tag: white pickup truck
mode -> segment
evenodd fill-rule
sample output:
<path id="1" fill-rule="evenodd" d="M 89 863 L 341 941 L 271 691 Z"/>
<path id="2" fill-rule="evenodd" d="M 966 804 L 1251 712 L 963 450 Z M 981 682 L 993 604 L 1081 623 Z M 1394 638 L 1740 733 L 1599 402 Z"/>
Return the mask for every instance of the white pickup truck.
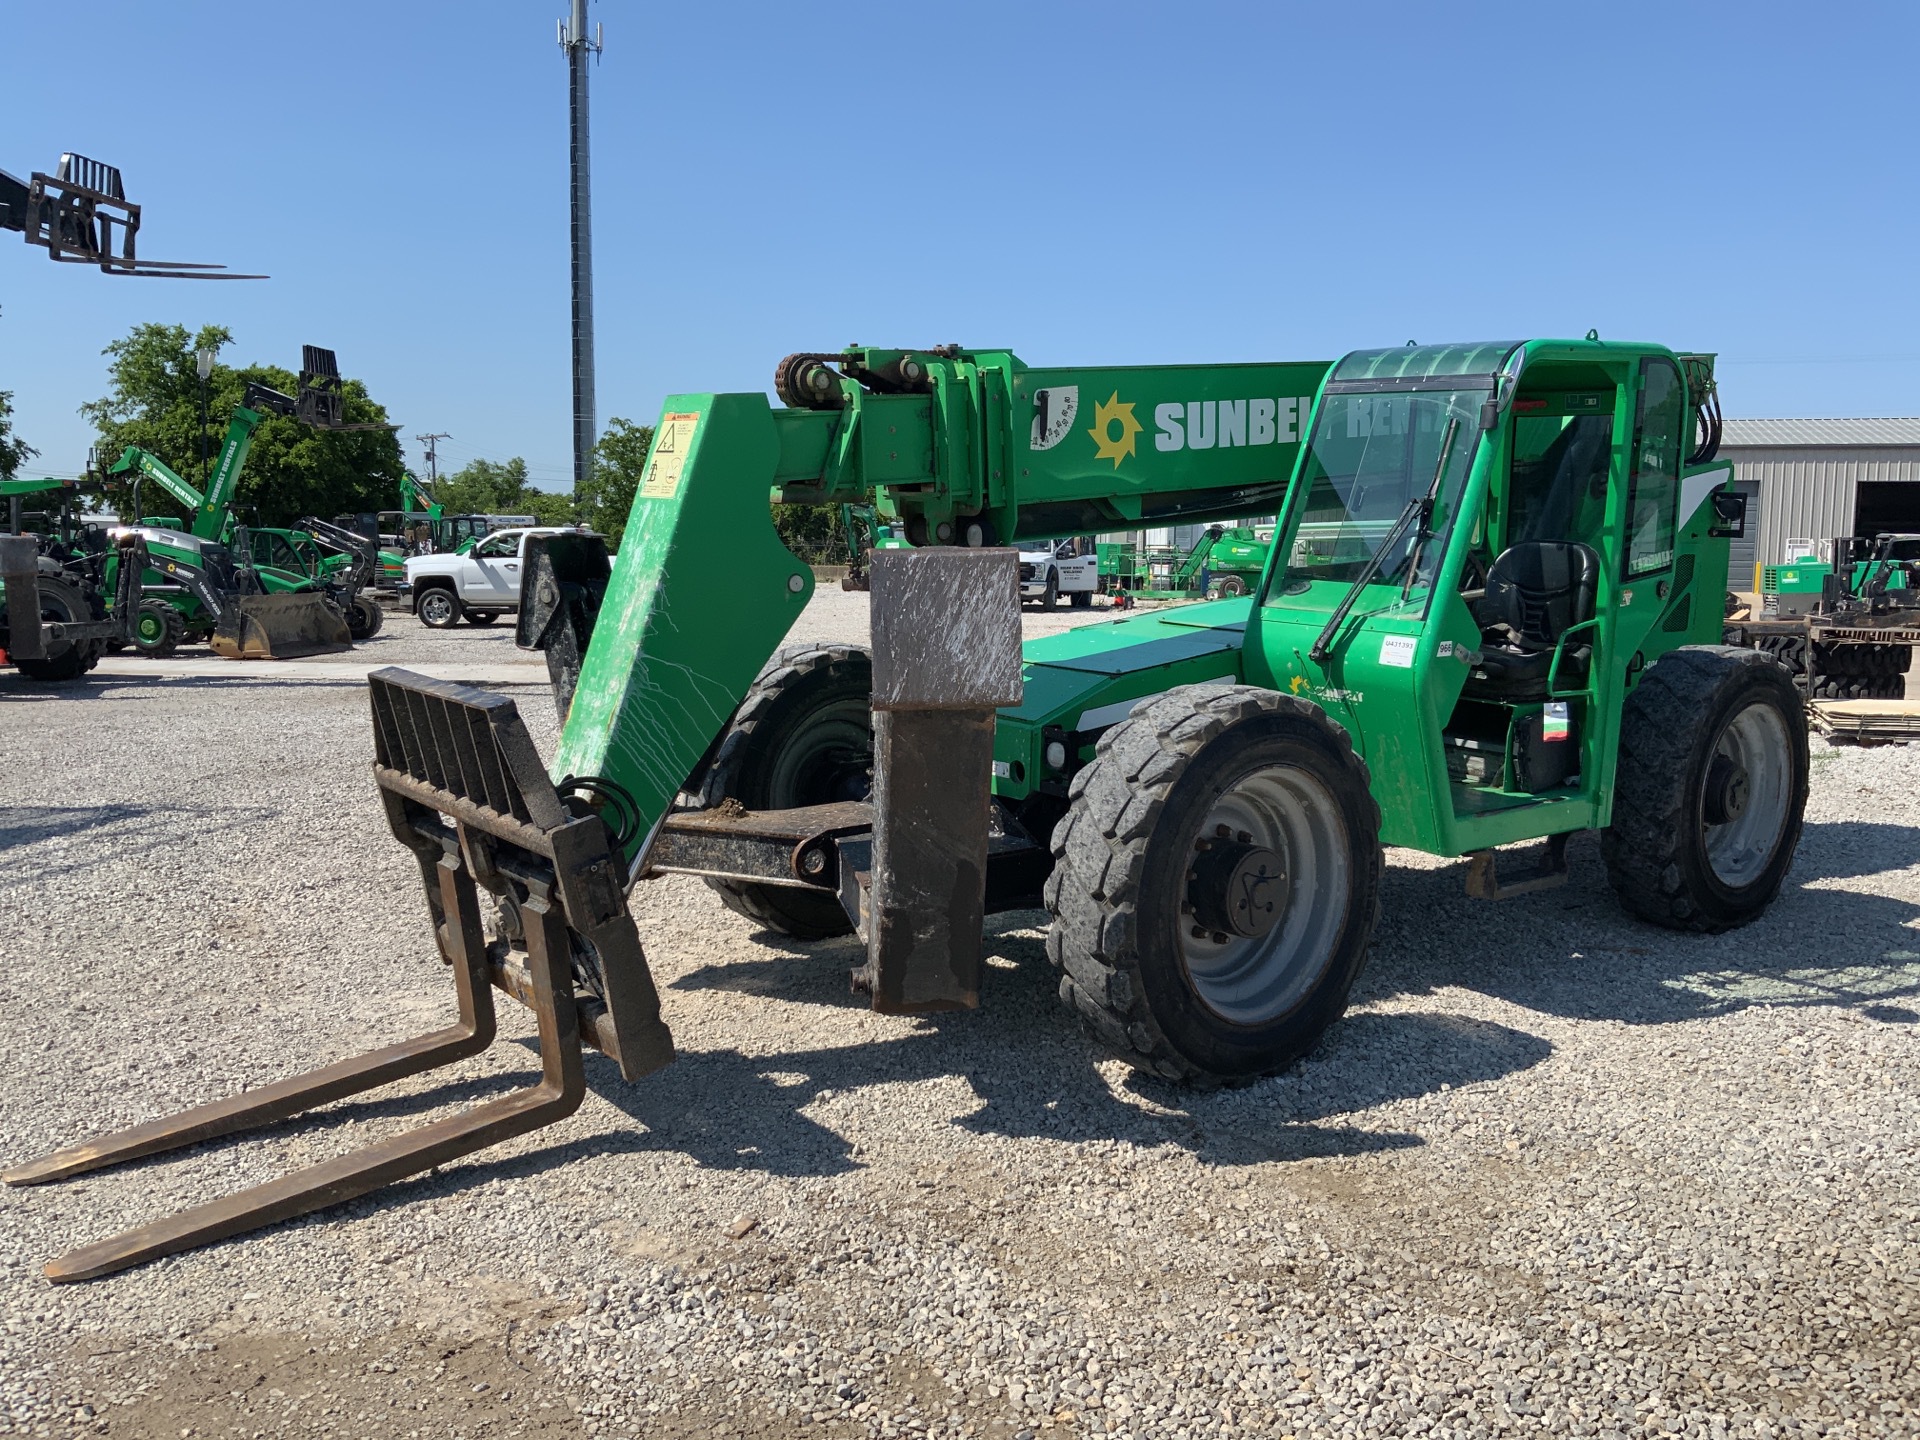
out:
<path id="1" fill-rule="evenodd" d="M 528 536 L 568 533 L 570 527 L 532 527 L 496 531 L 475 542 L 465 554 L 442 553 L 411 557 L 404 563 L 413 612 L 430 628 L 448 628 L 464 620 L 475 625 L 490 625 L 502 614 L 514 613 L 518 609 L 525 542 Z"/>
<path id="2" fill-rule="evenodd" d="M 1088 608 L 1099 587 L 1098 563 L 1095 545 L 1091 537 L 1076 537 L 1050 542 L 1041 542 L 1023 547 L 1019 554 L 1019 580 L 1021 600 L 1038 600 L 1045 609 L 1054 609 L 1060 596 L 1069 596 L 1075 608 Z"/>

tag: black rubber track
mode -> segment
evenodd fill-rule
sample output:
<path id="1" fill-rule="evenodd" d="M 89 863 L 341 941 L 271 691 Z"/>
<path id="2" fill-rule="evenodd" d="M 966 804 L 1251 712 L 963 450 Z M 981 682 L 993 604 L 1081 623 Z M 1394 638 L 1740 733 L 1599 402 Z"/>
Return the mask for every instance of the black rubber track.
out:
<path id="1" fill-rule="evenodd" d="M 779 649 L 750 687 L 700 781 L 697 796 L 702 808 L 712 808 L 730 796 L 755 809 L 767 801 L 753 794 L 747 771 L 760 761 L 766 727 L 780 723 L 783 709 L 804 688 L 824 683 L 851 685 L 871 694 L 871 654 L 865 647 L 846 644 L 800 643 Z M 801 939 L 819 939 L 847 933 L 853 928 L 835 895 L 783 886 L 759 885 L 708 878 L 706 882 L 730 909 L 765 927 Z"/>
<path id="2" fill-rule="evenodd" d="M 1602 850 L 1611 883 L 1625 908 L 1641 918 L 1671 929 L 1709 933 L 1735 928 L 1756 918 L 1776 896 L 1797 848 L 1808 789 L 1808 741 L 1804 704 L 1785 669 L 1760 650 L 1727 646 L 1687 646 L 1668 653 L 1649 670 L 1623 706 L 1611 825 L 1602 832 Z M 1720 731 L 1742 700 L 1760 693 L 1773 696 L 1784 719 L 1794 754 L 1787 826 L 1771 864 L 1752 884 L 1737 892 L 1717 884 L 1705 870 L 1699 815 L 1701 778 Z"/>
<path id="3" fill-rule="evenodd" d="M 1060 994 L 1099 1043 L 1142 1072 L 1201 1087 L 1251 1083 L 1259 1074 L 1227 1076 L 1206 1071 L 1177 1050 L 1147 1004 L 1136 918 L 1153 833 L 1174 786 L 1207 745 L 1237 724 L 1275 713 L 1299 718 L 1319 731 L 1330 751 L 1358 775 L 1372 868 L 1354 881 L 1368 899 L 1363 931 L 1369 939 L 1378 921 L 1382 854 L 1378 839 L 1380 814 L 1370 792 L 1366 764 L 1353 751 L 1349 735 L 1316 706 L 1277 692 L 1241 685 L 1195 685 L 1172 688 L 1102 735 L 1095 760 L 1073 776 L 1068 813 L 1051 834 L 1054 865 L 1043 894 L 1053 920 L 1046 943 L 1050 959 L 1061 972 Z M 1340 986 L 1337 1004 L 1343 1009 L 1350 974 Z M 1296 1056 L 1260 1072 L 1277 1073 Z"/>

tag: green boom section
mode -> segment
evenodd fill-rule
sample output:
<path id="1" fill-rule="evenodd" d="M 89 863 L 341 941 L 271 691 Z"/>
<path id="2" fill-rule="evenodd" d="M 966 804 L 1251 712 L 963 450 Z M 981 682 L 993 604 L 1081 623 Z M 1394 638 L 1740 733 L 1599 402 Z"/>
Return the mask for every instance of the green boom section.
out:
<path id="1" fill-rule="evenodd" d="M 1000 543 L 1128 525 L 1231 518 L 1278 509 L 1294 467 L 1311 402 L 1328 362 L 1035 370 L 1005 351 L 879 351 L 856 347 L 831 361 L 823 405 L 776 408 L 761 394 L 675 396 L 666 402 L 555 760 L 554 775 L 609 779 L 633 796 L 644 830 L 657 824 L 813 591 L 811 574 L 777 538 L 768 502 L 869 504 L 935 543 L 957 537 L 969 519 Z"/>
<path id="2" fill-rule="evenodd" d="M 884 518 L 903 518 L 915 543 L 955 541 L 965 519 L 985 519 L 992 537 L 1006 542 L 1157 524 L 1236 518 L 1276 510 L 1289 482 L 1314 394 L 1328 362 L 1030 369 L 1009 351 L 898 352 L 853 348 L 841 361 L 826 408 L 776 410 L 782 440 L 778 476 L 782 500 L 796 503 L 875 504 Z M 911 366 L 916 385 L 903 393 L 877 393 L 850 377 L 899 374 Z"/>
<path id="3" fill-rule="evenodd" d="M 770 405 L 763 394 L 670 396 L 638 489 L 553 767 L 555 778 L 592 776 L 612 781 L 630 793 L 648 831 L 658 821 L 813 593 L 813 575 L 779 540 L 767 501 L 781 445 Z"/>

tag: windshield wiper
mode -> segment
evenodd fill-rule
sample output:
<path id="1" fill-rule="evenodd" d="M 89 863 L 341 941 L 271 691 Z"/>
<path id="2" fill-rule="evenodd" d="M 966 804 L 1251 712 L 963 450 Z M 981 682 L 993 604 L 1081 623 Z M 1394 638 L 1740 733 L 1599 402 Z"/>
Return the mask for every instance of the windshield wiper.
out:
<path id="1" fill-rule="evenodd" d="M 1416 519 L 1420 522 L 1422 539 L 1417 540 L 1409 558 L 1417 556 L 1419 549 L 1431 535 L 1429 528 L 1439 489 L 1443 481 L 1459 422 L 1457 416 L 1450 419 L 1443 440 L 1435 474 L 1425 495 L 1411 499 L 1353 581 L 1309 650 L 1309 658 L 1322 665 L 1331 653 L 1331 644 L 1361 593 L 1380 571 L 1388 554 L 1398 543 Z M 1410 568 L 1408 586 L 1410 590 L 1412 572 Z"/>

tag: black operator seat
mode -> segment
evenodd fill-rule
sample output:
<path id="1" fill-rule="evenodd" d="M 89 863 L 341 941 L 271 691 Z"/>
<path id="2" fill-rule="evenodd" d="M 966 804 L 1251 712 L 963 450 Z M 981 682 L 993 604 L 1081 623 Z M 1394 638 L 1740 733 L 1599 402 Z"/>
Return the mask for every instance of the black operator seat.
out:
<path id="1" fill-rule="evenodd" d="M 1484 593 L 1476 608 L 1482 631 L 1481 658 L 1471 672 L 1463 694 L 1473 698 L 1523 703 L 1547 698 L 1549 675 L 1556 647 L 1567 630 L 1594 617 L 1599 562 L 1595 550 L 1578 542 L 1532 540 L 1514 544 L 1501 553 L 1490 567 Z M 1562 689 L 1584 684 L 1592 646 L 1583 641 L 1568 646 L 1557 678 Z"/>

